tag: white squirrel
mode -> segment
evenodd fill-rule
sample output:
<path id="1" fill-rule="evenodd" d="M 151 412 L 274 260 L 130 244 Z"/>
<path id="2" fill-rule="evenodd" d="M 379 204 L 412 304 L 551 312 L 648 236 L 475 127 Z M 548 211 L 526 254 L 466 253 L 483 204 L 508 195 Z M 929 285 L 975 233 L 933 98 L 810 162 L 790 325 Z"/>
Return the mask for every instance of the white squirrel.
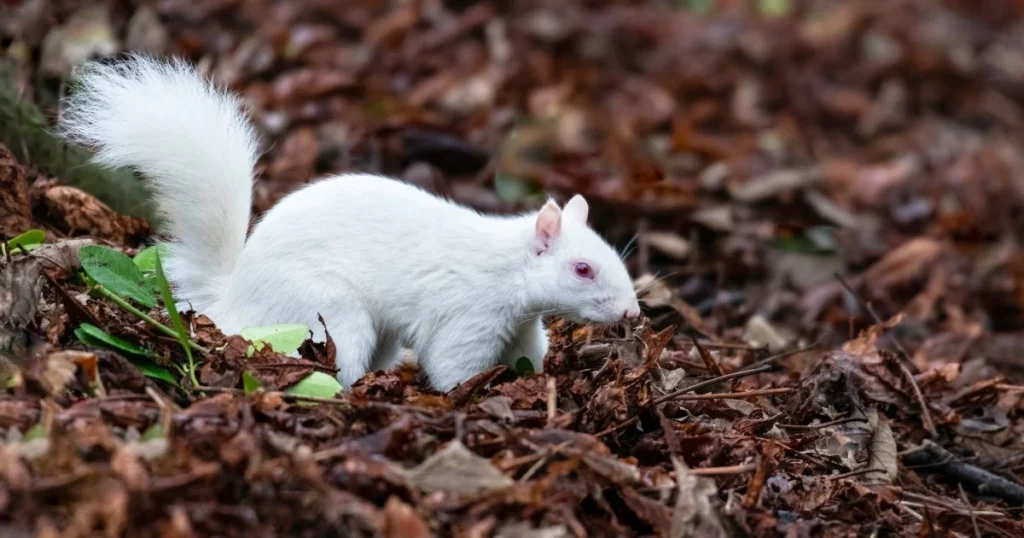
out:
<path id="1" fill-rule="evenodd" d="M 96 149 L 95 162 L 110 167 L 133 167 L 152 184 L 164 231 L 171 239 L 165 268 L 180 303 L 208 316 L 228 335 L 248 326 L 300 322 L 312 328 L 314 341 L 324 341 L 319 312 L 337 347 L 338 381 L 348 387 L 370 370 L 387 369 L 399 363 L 403 345 L 412 348 L 422 369 L 435 389 L 448 390 L 490 366 L 527 356 L 540 372 L 549 338 L 540 318 L 549 313 L 576 320 L 610 324 L 641 315 L 631 278 L 616 251 L 587 225 L 588 203 L 578 194 L 561 208 L 551 199 L 538 211 L 516 216 L 486 216 L 396 180 L 369 174 L 344 174 L 316 181 L 288 195 L 264 215 L 246 240 L 258 141 L 238 98 L 207 81 L 183 60 L 160 61 L 136 54 L 121 63 L 87 65 L 58 122 L 66 137 Z"/>

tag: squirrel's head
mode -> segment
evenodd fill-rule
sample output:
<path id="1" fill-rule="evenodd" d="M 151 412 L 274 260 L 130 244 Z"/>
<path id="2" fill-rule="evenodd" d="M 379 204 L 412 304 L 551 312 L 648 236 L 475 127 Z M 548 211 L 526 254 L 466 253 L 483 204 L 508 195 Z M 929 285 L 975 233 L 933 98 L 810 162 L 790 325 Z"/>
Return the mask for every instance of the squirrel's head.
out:
<path id="1" fill-rule="evenodd" d="M 587 225 L 588 205 L 583 196 L 575 195 L 562 209 L 550 199 L 535 216 L 534 229 L 530 247 L 530 270 L 536 278 L 531 280 L 536 284 L 534 301 L 562 316 L 575 320 L 609 324 L 639 317 L 641 312 L 631 278 L 618 253 Z"/>

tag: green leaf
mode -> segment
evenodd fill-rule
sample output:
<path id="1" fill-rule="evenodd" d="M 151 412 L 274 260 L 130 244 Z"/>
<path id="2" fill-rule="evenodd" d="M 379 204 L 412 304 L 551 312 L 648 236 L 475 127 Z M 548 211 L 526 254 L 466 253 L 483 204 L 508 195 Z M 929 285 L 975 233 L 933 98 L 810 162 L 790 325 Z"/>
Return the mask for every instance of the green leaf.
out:
<path id="1" fill-rule="evenodd" d="M 259 390 L 263 387 L 259 380 L 254 377 L 249 371 L 243 371 L 242 377 L 243 385 L 244 390 L 245 394 L 250 394 Z"/>
<path id="2" fill-rule="evenodd" d="M 42 243 L 45 239 L 45 232 L 38 229 L 31 229 L 11 239 L 6 242 L 6 248 L 3 252 L 13 252 L 20 247 L 28 250 Z"/>
<path id="3" fill-rule="evenodd" d="M 834 229 L 826 226 L 817 226 L 806 229 L 801 235 L 782 238 L 774 240 L 773 244 L 775 248 L 786 251 L 808 254 L 828 254 L 836 252 L 838 247 L 836 242 Z"/>
<path id="4" fill-rule="evenodd" d="M 179 341 L 190 356 L 189 333 L 182 320 L 171 291 L 163 269 L 161 259 L 159 253 L 155 253 L 155 266 L 154 264 L 157 285 L 160 291 L 161 297 L 171 319 L 173 327 L 178 336 Z"/>
<path id="5" fill-rule="evenodd" d="M 697 14 L 704 14 L 711 10 L 714 5 L 714 0 L 680 0 L 679 4 L 688 10 Z"/>
<path id="6" fill-rule="evenodd" d="M 297 350 L 306 339 L 309 333 L 309 328 L 301 324 L 280 324 L 245 328 L 240 331 L 239 335 L 253 343 L 254 349 L 261 349 L 263 344 L 269 344 L 275 352 L 287 354 Z"/>
<path id="7" fill-rule="evenodd" d="M 83 344 L 106 348 L 136 356 L 149 357 L 153 355 L 144 348 L 138 345 L 113 335 L 108 334 L 100 328 L 88 323 L 84 323 L 74 330 L 75 335 Z"/>
<path id="8" fill-rule="evenodd" d="M 162 299 L 171 319 L 173 328 L 177 335 L 177 340 L 183 348 L 189 361 L 188 370 L 193 382 L 197 384 L 195 376 L 195 365 L 191 347 L 190 335 L 181 318 L 163 269 L 160 254 L 158 251 L 155 255 L 155 274 Z"/>
<path id="9" fill-rule="evenodd" d="M 110 349 L 125 354 L 136 368 L 145 376 L 167 382 L 180 388 L 178 381 L 170 371 L 149 359 L 154 355 L 143 347 L 107 333 L 94 325 L 84 323 L 74 330 L 74 334 L 83 344 Z"/>
<path id="10" fill-rule="evenodd" d="M 141 373 L 147 377 L 164 381 L 176 387 L 180 388 L 179 382 L 169 370 L 153 362 L 146 359 L 136 359 L 131 361 L 138 368 Z"/>
<path id="11" fill-rule="evenodd" d="M 158 422 L 149 427 L 145 432 L 140 435 L 139 442 L 145 442 L 165 438 L 166 434 L 162 425 Z"/>
<path id="12" fill-rule="evenodd" d="M 790 0 L 760 0 L 759 4 L 760 10 L 763 14 L 771 16 L 786 16 L 791 10 L 791 4 Z"/>
<path id="13" fill-rule="evenodd" d="M 151 308 L 156 305 L 156 299 L 151 290 L 147 287 L 143 274 L 130 258 L 121 252 L 106 247 L 93 245 L 89 245 L 79 248 L 79 258 L 83 268 L 90 277 L 108 290 L 122 297 L 130 298 L 142 305 Z"/>
<path id="14" fill-rule="evenodd" d="M 517 375 L 521 377 L 534 374 L 535 372 L 533 362 L 527 357 L 523 356 L 518 359 L 515 363 L 514 368 Z"/>
<path id="15" fill-rule="evenodd" d="M 332 398 L 344 389 L 341 385 L 334 377 L 321 372 L 313 372 L 313 373 L 287 389 L 284 392 L 288 394 L 321 398 Z"/>
<path id="16" fill-rule="evenodd" d="M 45 437 L 46 436 L 46 432 L 45 428 L 42 423 L 38 423 L 31 427 L 24 433 L 22 437 L 21 442 L 26 442 Z"/>
<path id="17" fill-rule="evenodd" d="M 151 273 L 156 271 L 156 264 L 158 256 L 161 258 L 167 257 L 168 253 L 168 248 L 166 244 L 160 243 L 145 248 L 137 253 L 133 261 L 138 268 L 145 273 Z"/>

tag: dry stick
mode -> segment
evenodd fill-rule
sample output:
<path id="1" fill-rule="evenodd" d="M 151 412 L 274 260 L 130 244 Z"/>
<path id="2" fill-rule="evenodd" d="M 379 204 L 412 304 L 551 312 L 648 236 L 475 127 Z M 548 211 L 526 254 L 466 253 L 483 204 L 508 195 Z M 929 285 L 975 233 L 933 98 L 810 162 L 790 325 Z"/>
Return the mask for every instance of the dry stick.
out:
<path id="1" fill-rule="evenodd" d="M 937 437 L 938 434 L 925 399 L 913 375 L 906 366 L 906 362 L 910 361 L 910 356 L 896 337 L 891 339 L 904 360 L 899 361 L 900 370 L 911 386 L 922 412 L 922 424 L 929 433 L 932 438 Z M 876 324 L 880 325 L 884 323 L 871 306 L 866 303 L 845 281 L 837 272 L 834 276 L 844 288 L 871 317 Z"/>
<path id="2" fill-rule="evenodd" d="M 969 514 L 973 529 L 974 534 L 976 538 L 981 538 L 980 530 L 979 530 L 976 516 L 974 512 L 974 508 L 967 497 L 962 483 L 958 483 L 959 494 Z"/>
<path id="3" fill-rule="evenodd" d="M 743 474 L 757 470 L 757 464 L 751 463 L 738 465 L 716 467 L 694 468 L 690 470 L 690 474 L 701 476 L 713 476 L 728 475 Z"/>
<path id="4" fill-rule="evenodd" d="M 699 343 L 695 337 L 690 337 L 694 346 L 698 351 L 704 363 L 707 370 L 711 373 L 717 376 L 725 375 L 720 366 L 716 363 L 708 350 Z"/>
<path id="5" fill-rule="evenodd" d="M 555 418 L 557 410 L 557 394 L 556 377 L 549 377 L 547 381 L 547 422 L 549 426 Z"/>
<path id="6" fill-rule="evenodd" d="M 809 351 L 817 347 L 823 337 L 808 346 L 787 351 L 776 354 L 750 364 L 739 369 L 738 372 L 743 372 L 769 365 L 777 361 L 790 356 Z"/>
<path id="7" fill-rule="evenodd" d="M 904 452 L 901 456 L 905 466 L 939 463 L 930 468 L 935 472 L 941 473 L 951 478 L 970 485 L 983 495 L 995 496 L 1013 505 L 1024 505 L 1024 486 L 971 464 L 959 461 L 955 461 L 956 457 L 941 446 L 931 441 L 926 439 L 918 449 Z"/>
<path id="8" fill-rule="evenodd" d="M 705 348 L 716 349 L 732 349 L 750 351 L 757 351 L 763 349 L 763 347 L 755 347 L 744 344 L 726 343 L 718 343 L 704 340 L 704 341 L 698 340 L 699 344 Z"/>
<path id="9" fill-rule="evenodd" d="M 871 467 L 863 467 L 846 473 L 842 473 L 837 475 L 826 475 L 825 477 L 826 479 L 835 480 L 857 476 L 866 474 L 874 472 L 879 472 L 879 469 Z"/>
<path id="10" fill-rule="evenodd" d="M 867 419 L 856 417 L 846 417 L 848 418 L 839 419 L 823 423 L 810 425 L 788 424 L 777 424 L 778 427 L 786 429 L 799 430 L 814 430 L 854 422 L 867 422 Z"/>
<path id="11" fill-rule="evenodd" d="M 677 397 L 676 400 L 690 401 L 699 400 L 735 399 L 749 397 L 769 395 L 787 394 L 796 391 L 792 388 L 775 388 L 773 389 L 764 389 L 744 392 L 722 393 L 688 394 Z"/>
<path id="12" fill-rule="evenodd" d="M 658 398 L 654 400 L 654 404 L 658 405 L 677 398 L 686 393 L 722 382 L 766 372 L 772 368 L 769 364 L 756 369 L 744 370 L 723 375 L 693 384 Z"/>
<path id="13" fill-rule="evenodd" d="M 970 514 L 966 508 L 954 507 L 945 504 L 934 502 L 920 502 L 905 500 L 900 501 L 912 507 L 925 507 L 936 508 L 948 513 L 958 515 L 969 516 Z M 1008 515 L 995 511 L 987 511 L 980 510 L 972 512 L 978 517 L 990 517 L 998 519 L 1006 518 Z"/>

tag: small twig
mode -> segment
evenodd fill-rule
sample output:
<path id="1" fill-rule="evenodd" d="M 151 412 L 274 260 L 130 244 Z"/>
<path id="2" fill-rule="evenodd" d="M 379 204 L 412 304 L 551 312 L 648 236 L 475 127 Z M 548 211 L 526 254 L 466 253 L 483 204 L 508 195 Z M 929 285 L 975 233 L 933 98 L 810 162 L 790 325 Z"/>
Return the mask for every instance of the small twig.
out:
<path id="1" fill-rule="evenodd" d="M 787 357 L 812 350 L 817 347 L 823 338 L 824 337 L 819 337 L 819 339 L 813 343 L 805 347 L 786 351 L 768 357 L 741 368 L 739 372 L 747 371 L 765 366 Z"/>
<path id="2" fill-rule="evenodd" d="M 958 486 L 960 497 L 968 512 L 972 525 L 974 534 L 976 538 L 981 538 L 981 536 L 973 506 L 968 499 L 964 490 L 962 483 L 958 483 Z"/>
<path id="3" fill-rule="evenodd" d="M 552 376 L 547 379 L 547 421 L 550 426 L 556 415 L 557 409 L 557 393 L 556 378 Z"/>
<path id="4" fill-rule="evenodd" d="M 868 474 L 874 472 L 885 472 L 873 467 L 863 467 L 846 473 L 842 473 L 837 475 L 828 475 L 824 478 L 832 480 L 837 480 L 861 475 Z"/>
<path id="5" fill-rule="evenodd" d="M 911 386 L 917 401 L 921 409 L 922 423 L 932 438 L 937 437 L 938 433 L 936 428 L 926 401 L 913 375 L 906 365 L 910 360 L 910 356 L 897 338 L 893 337 L 892 341 L 899 352 L 903 360 L 899 362 L 901 372 Z M 868 304 L 858 295 L 854 291 L 837 272 L 834 276 L 844 288 L 858 303 L 878 325 L 882 325 L 883 321 L 869 304 Z"/>
<path id="6" fill-rule="evenodd" d="M 674 399 L 687 401 L 700 400 L 735 399 L 758 396 L 785 394 L 793 392 L 796 389 L 790 388 L 776 388 L 772 389 L 764 389 L 744 392 L 722 393 L 710 393 L 702 394 L 682 395 Z"/>
<path id="7" fill-rule="evenodd" d="M 868 314 L 876 324 L 881 325 L 883 321 L 873 308 L 856 293 L 840 274 L 834 272 L 834 277 L 838 280 L 840 284 L 857 302 L 860 307 Z M 909 354 L 897 338 L 892 338 L 892 341 L 897 350 L 904 359 L 909 361 L 911 356 Z"/>
<path id="8" fill-rule="evenodd" d="M 782 412 L 778 412 L 780 413 L 763 418 L 751 423 L 749 423 L 742 429 L 747 430 L 755 430 L 765 425 L 774 423 L 782 417 L 786 413 Z"/>
<path id="9" fill-rule="evenodd" d="M 759 368 L 743 370 L 723 375 L 710 379 L 696 383 L 655 399 L 653 403 L 656 405 L 675 399 L 684 394 L 690 392 L 725 381 L 754 375 L 771 370 L 771 366 L 766 365 Z"/>
<path id="10" fill-rule="evenodd" d="M 763 349 L 763 347 L 755 347 L 744 344 L 724 343 L 720 343 L 708 341 L 698 341 L 698 343 L 705 348 L 716 349 L 730 349 L 750 351 L 757 351 Z"/>
<path id="11" fill-rule="evenodd" d="M 867 422 L 867 419 L 856 417 L 846 417 L 848 418 L 839 419 L 823 423 L 810 425 L 786 424 L 777 424 L 778 427 L 786 429 L 799 430 L 814 430 L 838 425 L 855 422 Z"/>
<path id="12" fill-rule="evenodd" d="M 980 494 L 994 496 L 1013 504 L 1024 504 L 1024 486 L 971 464 L 955 461 L 956 457 L 941 446 L 926 439 L 917 450 L 903 452 L 902 457 L 905 465 L 919 465 L 943 462 L 930 468 L 935 471 L 976 488 Z"/>
<path id="13" fill-rule="evenodd" d="M 720 366 L 715 361 L 708 350 L 699 343 L 696 338 L 691 336 L 692 343 L 697 350 L 708 371 L 717 376 L 721 376 L 725 375 Z"/>
<path id="14" fill-rule="evenodd" d="M 545 450 L 540 456 L 538 460 L 518 479 L 518 482 L 526 482 L 538 471 L 546 464 L 552 453 L 551 450 Z"/>
<path id="15" fill-rule="evenodd" d="M 924 519 L 922 515 L 908 507 L 905 501 L 898 503 L 898 506 L 904 511 L 919 521 L 923 521 Z"/>
<path id="16" fill-rule="evenodd" d="M 945 512 L 959 515 L 968 516 L 969 514 L 968 509 L 943 503 L 936 502 L 935 500 L 915 501 L 905 500 L 901 501 L 912 507 L 927 507 L 940 509 Z M 1007 515 L 1001 512 L 984 510 L 976 510 L 972 513 L 979 518 L 984 517 L 989 517 L 999 519 L 1007 517 Z M 977 521 L 981 522 L 983 520 L 979 519 Z"/>
<path id="17" fill-rule="evenodd" d="M 690 474 L 701 476 L 717 476 L 743 474 L 757 470 L 757 463 L 744 464 L 729 466 L 694 468 L 690 470 Z"/>

